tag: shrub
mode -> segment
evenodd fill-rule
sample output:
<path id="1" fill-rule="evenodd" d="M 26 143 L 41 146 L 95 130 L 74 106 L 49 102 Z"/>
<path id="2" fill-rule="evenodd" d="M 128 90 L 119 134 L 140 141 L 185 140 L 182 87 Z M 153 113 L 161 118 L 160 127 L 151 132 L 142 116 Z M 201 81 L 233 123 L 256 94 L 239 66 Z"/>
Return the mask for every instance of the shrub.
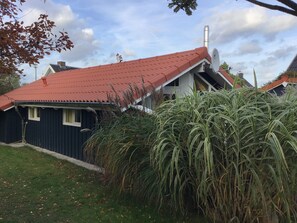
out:
<path id="1" fill-rule="evenodd" d="M 269 94 L 246 89 L 228 91 L 210 92 L 202 95 L 196 94 L 192 96 L 165 103 L 156 111 L 157 125 L 156 141 L 151 158 L 160 175 L 160 191 L 170 191 L 168 195 L 175 204 L 176 208 L 184 212 L 189 206 L 199 209 L 214 221 L 225 222 L 259 222 L 269 219 L 271 215 L 277 215 L 280 220 L 290 222 L 293 217 L 296 221 L 296 176 L 297 144 L 296 137 L 297 124 L 296 120 L 297 110 L 296 97 L 287 96 L 280 99 Z"/>
<path id="2" fill-rule="evenodd" d="M 195 93 L 191 96 L 165 102 L 151 116 L 141 113 L 123 114 L 101 124 L 88 141 L 86 150 L 97 158 L 97 162 L 106 169 L 111 184 L 119 187 L 124 191 L 129 191 L 135 195 L 150 201 L 156 201 L 160 206 L 164 204 L 173 206 L 178 212 L 185 213 L 190 210 L 199 211 L 215 222 L 237 222 L 244 223 L 269 221 L 272 217 L 276 217 L 282 222 L 296 222 L 296 178 L 297 142 L 296 138 L 297 122 L 297 98 L 295 92 L 288 93 L 280 98 L 267 93 L 258 92 L 252 89 L 241 89 L 229 91 L 211 92 L 201 94 Z"/>
<path id="3" fill-rule="evenodd" d="M 95 157 L 97 164 L 105 168 L 105 175 L 109 184 L 118 187 L 122 191 L 129 192 L 139 197 L 153 200 L 154 193 L 156 192 L 155 187 L 157 183 L 156 179 L 157 179 L 156 173 L 152 167 L 150 161 L 150 150 L 152 149 L 155 136 L 153 135 L 155 126 L 154 121 L 154 117 L 138 111 L 135 111 L 131 113 L 123 113 L 122 115 L 111 117 L 100 124 L 88 141 L 85 149 L 89 157 Z"/>

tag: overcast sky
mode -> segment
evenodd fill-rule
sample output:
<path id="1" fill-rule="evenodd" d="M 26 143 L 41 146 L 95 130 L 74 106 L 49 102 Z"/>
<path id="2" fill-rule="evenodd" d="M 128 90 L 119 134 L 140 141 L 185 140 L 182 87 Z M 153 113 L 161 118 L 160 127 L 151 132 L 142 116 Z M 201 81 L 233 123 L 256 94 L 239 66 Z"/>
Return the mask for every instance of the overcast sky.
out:
<path id="1" fill-rule="evenodd" d="M 67 31 L 75 45 L 74 49 L 60 54 L 54 53 L 40 61 L 37 70 L 38 78 L 44 73 L 49 63 L 55 63 L 59 60 L 66 61 L 67 66 L 84 67 L 116 62 L 115 54 L 120 53 L 126 61 L 135 59 L 148 57 L 188 50 L 203 46 L 203 31 L 205 24 L 210 26 L 210 42 L 209 53 L 216 47 L 220 54 L 221 64 L 225 61 L 231 66 L 233 73 L 243 72 L 247 80 L 253 83 L 253 69 L 255 69 L 259 83 L 263 84 L 273 79 L 287 69 L 297 52 L 297 17 L 292 16 L 258 7 L 243 0 L 202 0 L 198 2 L 198 8 L 191 16 L 187 16 L 184 12 L 174 13 L 167 6 L 167 0 L 55 0 L 33 0 L 28 0 L 23 6 L 22 18 L 28 23 L 34 21 L 40 13 L 47 13 L 50 19 L 56 22 L 57 29 Z M 23 66 L 27 75 L 22 82 L 32 82 L 35 77 L 34 67 Z"/>

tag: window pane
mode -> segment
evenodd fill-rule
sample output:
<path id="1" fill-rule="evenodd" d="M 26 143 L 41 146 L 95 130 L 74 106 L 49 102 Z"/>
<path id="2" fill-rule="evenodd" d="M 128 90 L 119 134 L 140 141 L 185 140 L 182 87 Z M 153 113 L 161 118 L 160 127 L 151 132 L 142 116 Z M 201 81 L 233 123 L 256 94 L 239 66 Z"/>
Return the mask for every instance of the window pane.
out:
<path id="1" fill-rule="evenodd" d="M 36 118 L 40 118 L 40 108 L 35 108 L 36 110 Z"/>
<path id="2" fill-rule="evenodd" d="M 33 108 L 29 108 L 29 116 L 30 118 L 34 118 L 34 109 Z"/>
<path id="3" fill-rule="evenodd" d="M 74 111 L 75 115 L 75 120 L 74 121 L 78 123 L 82 122 L 81 121 L 81 114 L 80 110 L 76 110 Z"/>
<path id="4" fill-rule="evenodd" d="M 74 122 L 72 120 L 72 111 L 68 109 L 66 109 L 65 112 L 65 121 L 69 123 L 70 123 Z"/>

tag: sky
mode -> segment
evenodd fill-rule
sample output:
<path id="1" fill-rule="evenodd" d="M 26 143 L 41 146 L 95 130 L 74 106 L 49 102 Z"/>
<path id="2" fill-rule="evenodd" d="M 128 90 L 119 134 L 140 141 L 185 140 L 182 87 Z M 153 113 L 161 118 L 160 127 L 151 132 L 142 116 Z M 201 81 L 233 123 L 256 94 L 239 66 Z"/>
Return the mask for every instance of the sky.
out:
<path id="1" fill-rule="evenodd" d="M 37 76 L 41 77 L 50 63 L 55 64 L 60 60 L 65 61 L 67 65 L 77 67 L 87 67 L 117 62 L 115 54 L 120 53 L 125 61 L 161 55 L 194 49 L 203 46 L 204 25 L 208 25 L 210 30 L 209 49 L 210 55 L 215 47 L 219 52 L 221 63 L 225 62 L 230 65 L 232 73 L 236 74 L 242 72 L 249 82 L 254 83 L 253 70 L 256 72 L 258 84 L 262 85 L 272 80 L 287 69 L 297 53 L 297 17 L 259 7 L 243 0 L 198 0 L 198 7 L 192 16 L 188 16 L 182 11 L 175 13 L 167 7 L 168 0 L 51 0 L 28 0 L 23 6 L 20 16 L 27 24 L 34 22 L 41 13 L 46 13 L 56 24 L 56 30 L 67 31 L 75 46 L 72 50 L 60 53 L 53 53 L 41 60 L 36 70 Z M 24 84 L 35 80 L 35 68 L 27 65 L 22 65 L 26 76 L 21 79 Z M 269 0 L 269 3 L 277 2 Z"/>

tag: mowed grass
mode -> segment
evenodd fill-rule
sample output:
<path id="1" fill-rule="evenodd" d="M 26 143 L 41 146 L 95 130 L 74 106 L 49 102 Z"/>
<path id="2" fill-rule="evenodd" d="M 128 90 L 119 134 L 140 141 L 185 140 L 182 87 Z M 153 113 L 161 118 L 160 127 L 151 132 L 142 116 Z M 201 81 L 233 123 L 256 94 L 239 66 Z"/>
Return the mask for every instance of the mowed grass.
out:
<path id="1" fill-rule="evenodd" d="M 44 223 L 49 222 L 112 222 L 112 223 L 121 222 L 203 222 L 196 219 L 188 219 L 176 218 L 169 213 L 159 212 L 153 207 L 143 204 L 127 195 L 123 196 L 111 191 L 108 187 L 103 185 L 100 181 L 100 174 L 74 165 L 65 161 L 62 161 L 45 154 L 40 153 L 28 147 L 14 148 L 0 145 L 0 222 L 40 222 Z"/>

